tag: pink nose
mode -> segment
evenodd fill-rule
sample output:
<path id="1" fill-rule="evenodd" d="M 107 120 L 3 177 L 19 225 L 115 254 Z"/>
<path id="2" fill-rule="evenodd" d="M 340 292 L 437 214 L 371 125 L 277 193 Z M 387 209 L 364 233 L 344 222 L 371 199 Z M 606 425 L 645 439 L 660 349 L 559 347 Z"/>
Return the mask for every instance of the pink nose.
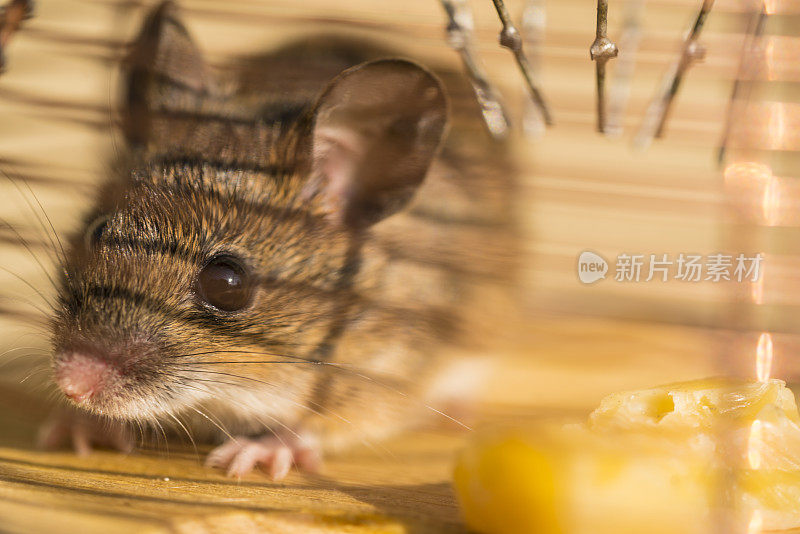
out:
<path id="1" fill-rule="evenodd" d="M 108 363 L 95 357 L 80 353 L 73 352 L 63 355 L 56 366 L 56 380 L 63 392 L 75 402 L 80 403 L 89 399 L 103 388 L 110 378 L 111 370 Z"/>

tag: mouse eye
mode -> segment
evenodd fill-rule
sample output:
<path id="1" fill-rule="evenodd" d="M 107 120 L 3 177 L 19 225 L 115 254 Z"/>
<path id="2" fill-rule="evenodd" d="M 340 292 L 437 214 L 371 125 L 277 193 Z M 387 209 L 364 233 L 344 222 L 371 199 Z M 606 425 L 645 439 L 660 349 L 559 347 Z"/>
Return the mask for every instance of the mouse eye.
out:
<path id="1" fill-rule="evenodd" d="M 253 290 L 252 277 L 238 259 L 228 255 L 221 255 L 210 260 L 201 270 L 197 278 L 196 291 L 200 298 L 208 304 L 222 311 L 233 312 L 243 309 L 250 303 Z"/>
<path id="2" fill-rule="evenodd" d="M 93 247 L 98 243 L 104 232 L 108 224 L 110 217 L 107 215 L 102 215 L 93 220 L 88 227 L 85 234 L 85 240 L 87 247 Z"/>

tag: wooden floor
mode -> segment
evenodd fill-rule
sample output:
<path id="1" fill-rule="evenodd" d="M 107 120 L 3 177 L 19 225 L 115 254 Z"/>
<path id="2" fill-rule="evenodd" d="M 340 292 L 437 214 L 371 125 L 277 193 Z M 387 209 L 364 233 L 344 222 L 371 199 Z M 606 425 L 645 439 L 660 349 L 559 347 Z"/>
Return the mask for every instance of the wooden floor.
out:
<path id="1" fill-rule="evenodd" d="M 236 481 L 203 467 L 192 450 L 145 451 L 129 456 L 100 451 L 83 459 L 69 453 L 42 453 L 19 447 L 0 447 L 0 516 L 4 517 L 0 530 L 6 532 L 243 532 L 261 531 L 266 532 L 461 532 L 457 508 L 448 481 L 453 448 L 460 442 L 456 436 L 440 433 L 408 436 L 375 453 L 362 452 L 330 461 L 325 476 L 311 477 L 293 474 L 280 484 L 272 484 L 258 474 Z"/>

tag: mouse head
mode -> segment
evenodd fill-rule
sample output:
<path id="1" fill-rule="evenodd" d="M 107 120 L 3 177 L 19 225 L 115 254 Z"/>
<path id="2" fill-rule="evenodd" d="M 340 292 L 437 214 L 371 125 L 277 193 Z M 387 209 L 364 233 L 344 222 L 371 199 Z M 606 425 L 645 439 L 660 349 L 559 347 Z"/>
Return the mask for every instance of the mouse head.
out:
<path id="1" fill-rule="evenodd" d="M 317 101 L 278 122 L 226 120 L 224 99 L 217 94 L 209 70 L 176 15 L 173 5 L 166 3 L 150 16 L 132 54 L 125 111 L 128 139 L 148 155 L 121 179 L 108 184 L 82 230 L 73 238 L 63 266 L 59 309 L 53 321 L 54 367 L 56 381 L 67 398 L 91 410 L 114 417 L 146 419 L 174 413 L 208 401 L 226 404 L 231 411 L 243 412 L 260 402 L 259 410 L 285 411 L 301 402 L 310 385 L 314 361 L 337 328 L 343 307 L 360 300 L 354 284 L 359 266 L 359 248 L 369 240 L 371 226 L 405 208 L 423 180 L 443 136 L 446 120 L 446 100 L 440 82 L 421 66 L 397 59 L 369 62 L 343 72 L 323 89 Z"/>

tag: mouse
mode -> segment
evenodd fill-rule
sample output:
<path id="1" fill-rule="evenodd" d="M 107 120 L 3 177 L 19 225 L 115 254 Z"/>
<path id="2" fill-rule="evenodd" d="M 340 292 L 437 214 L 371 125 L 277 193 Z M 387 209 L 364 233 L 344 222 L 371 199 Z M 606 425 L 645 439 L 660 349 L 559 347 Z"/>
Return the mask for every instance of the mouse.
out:
<path id="1" fill-rule="evenodd" d="M 515 172 L 507 144 L 491 140 L 464 75 L 454 70 L 435 70 L 380 46 L 342 36 L 308 36 L 264 54 L 242 58 L 225 67 L 209 65 L 174 3 L 167 0 L 150 10 L 123 63 L 120 123 L 127 144 L 101 185 L 78 230 L 67 239 L 58 272 L 57 306 L 50 320 L 53 380 L 67 408 L 43 427 L 40 441 L 50 448 L 70 440 L 78 453 L 88 453 L 99 444 L 131 452 L 137 428 L 170 428 L 213 445 L 205 463 L 238 478 L 258 468 L 277 481 L 296 468 L 314 473 L 328 453 L 390 437 L 430 416 L 449 417 L 443 403 L 474 393 L 484 372 L 453 355 L 497 339 L 491 310 L 509 311 L 516 278 Z"/>

